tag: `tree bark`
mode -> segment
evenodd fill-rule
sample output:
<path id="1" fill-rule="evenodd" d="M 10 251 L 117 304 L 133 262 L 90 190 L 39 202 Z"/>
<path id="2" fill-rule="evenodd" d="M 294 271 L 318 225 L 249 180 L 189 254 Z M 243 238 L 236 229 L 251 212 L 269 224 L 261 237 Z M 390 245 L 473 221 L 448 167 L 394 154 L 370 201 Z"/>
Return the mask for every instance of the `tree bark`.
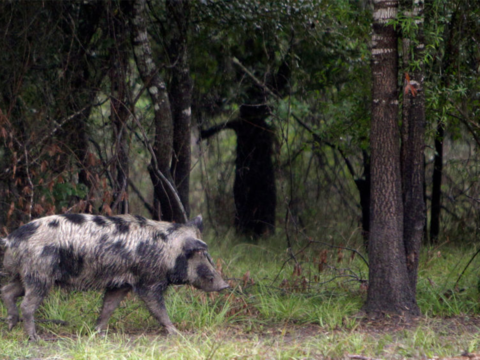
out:
<path id="1" fill-rule="evenodd" d="M 410 285 L 407 269 L 406 253 L 403 238 L 403 211 L 400 160 L 399 134 L 397 121 L 398 105 L 397 76 L 398 68 L 397 35 L 393 25 L 386 25 L 390 21 L 396 19 L 398 10 L 398 1 L 380 0 L 374 2 L 372 48 L 372 69 L 373 79 L 372 88 L 371 161 L 371 220 L 369 246 L 369 285 L 365 310 L 372 317 L 385 313 L 412 315 L 419 314 L 414 292 Z"/>
<path id="2" fill-rule="evenodd" d="M 256 237 L 274 234 L 275 226 L 276 192 L 274 171 L 272 161 L 273 131 L 265 121 L 265 117 L 255 111 L 251 115 L 246 105 L 242 105 L 240 112 L 241 119 L 234 129 L 237 136 L 236 163 L 234 186 L 234 196 L 236 208 L 235 224 L 238 232 L 247 235 L 252 235 Z"/>
<path id="3" fill-rule="evenodd" d="M 110 76 L 111 88 L 111 111 L 110 116 L 113 127 L 115 158 L 115 165 L 116 175 L 113 184 L 113 201 L 111 208 L 114 213 L 125 214 L 129 214 L 128 191 L 129 169 L 129 161 L 127 135 L 127 123 L 130 113 L 128 107 L 128 92 L 127 87 L 128 79 L 127 75 L 128 67 L 128 58 L 126 48 L 126 26 L 125 21 L 122 17 L 119 11 L 115 16 L 113 12 L 109 14 L 110 18 L 111 39 L 115 40 L 114 45 L 110 48 L 111 62 Z"/>
<path id="4" fill-rule="evenodd" d="M 435 146 L 434 166 L 432 178 L 431 214 L 430 223 L 430 244 L 437 244 L 440 231 L 441 199 L 441 191 L 443 168 L 443 144 L 445 132 L 445 125 L 440 121 L 438 121 L 436 131 L 434 148 Z M 449 83 L 448 77 L 450 74 L 452 66 L 454 62 L 454 54 L 459 51 L 455 48 L 458 46 L 455 42 L 455 29 L 458 23 L 460 17 L 459 6 L 452 15 L 452 17 L 448 29 L 448 40 L 446 44 L 440 80 L 440 87 L 448 87 Z M 442 104 L 446 103 L 446 99 L 442 99 Z"/>
<path id="5" fill-rule="evenodd" d="M 414 45 L 409 38 L 403 38 L 403 48 L 404 70 L 409 72 L 411 80 L 406 86 L 403 98 L 402 155 L 403 193 L 404 209 L 404 238 L 407 260 L 407 267 L 412 291 L 416 294 L 417 274 L 420 249 L 424 232 L 426 216 L 426 211 L 424 192 L 425 175 L 424 164 L 425 132 L 426 123 L 425 118 L 424 66 L 423 58 L 424 58 L 423 5 L 422 1 L 402 0 L 402 7 L 406 16 L 413 16 L 417 25 L 416 39 Z M 409 71 L 410 64 L 412 60 L 418 61 L 418 66 Z"/>
<path id="6" fill-rule="evenodd" d="M 432 179 L 431 211 L 430 228 L 430 244 L 437 244 L 440 231 L 441 198 L 441 189 L 443 169 L 443 151 L 444 129 L 444 125 L 441 123 L 437 124 L 434 144 L 435 150 L 434 161 L 434 165 Z"/>
<path id="7" fill-rule="evenodd" d="M 167 0 L 167 17 L 173 19 L 170 29 L 173 34 L 168 50 L 172 66 L 171 71 L 171 82 L 169 85 L 169 97 L 172 109 L 173 123 L 173 154 L 171 166 L 171 173 L 188 217 L 190 212 L 189 199 L 189 185 L 191 165 L 191 115 L 192 93 L 192 82 L 188 59 L 188 53 L 187 34 L 190 9 L 190 1 Z"/>
<path id="8" fill-rule="evenodd" d="M 368 248 L 370 229 L 370 221 L 371 187 L 371 174 L 370 157 L 364 149 L 363 152 L 363 177 L 354 180 L 356 185 L 359 192 L 360 199 L 360 203 L 362 214 L 362 235 L 364 243 L 365 248 L 368 252 Z"/>
<path id="9" fill-rule="evenodd" d="M 154 109 L 155 138 L 153 147 L 155 158 L 152 158 L 149 170 L 154 188 L 154 208 L 155 214 L 153 218 L 182 223 L 186 221 L 183 215 L 183 205 L 178 203 L 169 191 L 170 187 L 163 183 L 163 179 L 160 178 L 155 170 L 157 169 L 170 184 L 174 186 L 174 182 L 170 172 L 173 144 L 173 125 L 171 109 L 165 82 L 161 76 L 153 58 L 147 31 L 146 22 L 144 17 L 145 9 L 145 0 L 136 0 L 133 5 L 131 21 L 132 23 L 133 43 L 135 59 L 141 78 L 148 90 Z"/>
<path id="10" fill-rule="evenodd" d="M 273 165 L 271 157 L 274 133 L 266 123 L 264 117 L 255 118 L 247 109 L 241 110 L 239 119 L 201 131 L 199 139 L 206 139 L 225 129 L 233 129 L 237 136 L 236 163 L 234 186 L 234 197 L 236 210 L 235 217 L 235 224 L 238 232 L 245 235 L 255 237 L 266 236 L 274 232 L 276 200 L 276 191 Z"/>

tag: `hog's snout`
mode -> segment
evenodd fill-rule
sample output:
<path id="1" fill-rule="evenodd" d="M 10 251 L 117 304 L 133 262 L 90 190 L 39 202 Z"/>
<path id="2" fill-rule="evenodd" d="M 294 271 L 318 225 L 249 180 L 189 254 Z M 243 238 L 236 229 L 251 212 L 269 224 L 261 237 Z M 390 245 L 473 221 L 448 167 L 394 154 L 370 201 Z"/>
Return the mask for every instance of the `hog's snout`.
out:
<path id="1" fill-rule="evenodd" d="M 222 279 L 218 286 L 218 290 L 214 290 L 216 291 L 220 291 L 230 288 L 230 286 Z"/>

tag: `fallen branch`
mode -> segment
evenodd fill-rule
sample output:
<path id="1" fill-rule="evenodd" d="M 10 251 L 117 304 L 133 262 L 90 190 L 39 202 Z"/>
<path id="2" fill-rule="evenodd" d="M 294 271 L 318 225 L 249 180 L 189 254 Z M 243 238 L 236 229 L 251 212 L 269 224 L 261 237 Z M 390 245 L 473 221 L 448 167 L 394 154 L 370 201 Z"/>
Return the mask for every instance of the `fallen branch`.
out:
<path id="1" fill-rule="evenodd" d="M 380 359 L 369 357 L 364 356 L 360 355 L 349 355 L 351 354 L 347 355 L 348 357 L 348 358 L 352 359 L 361 360 L 380 360 Z"/>
<path id="2" fill-rule="evenodd" d="M 64 326 L 68 326 L 68 322 L 62 320 L 54 319 L 36 319 L 35 322 L 40 323 L 49 323 L 56 324 Z M 0 318 L 0 321 L 6 322 L 8 320 L 5 318 Z M 23 320 L 24 319 L 20 318 L 19 321 L 23 322 Z"/>

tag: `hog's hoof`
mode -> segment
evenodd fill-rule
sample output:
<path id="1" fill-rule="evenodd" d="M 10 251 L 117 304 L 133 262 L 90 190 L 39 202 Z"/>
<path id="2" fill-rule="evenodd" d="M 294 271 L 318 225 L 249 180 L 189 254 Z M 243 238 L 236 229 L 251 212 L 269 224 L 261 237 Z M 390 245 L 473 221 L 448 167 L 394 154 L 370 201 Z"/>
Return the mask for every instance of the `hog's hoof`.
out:
<path id="1" fill-rule="evenodd" d="M 40 340 L 41 338 L 35 333 L 33 334 L 29 334 L 29 342 L 36 342 Z"/>
<path id="2" fill-rule="evenodd" d="M 103 338 L 107 336 L 107 331 L 105 330 L 97 330 L 96 335 Z"/>
<path id="3" fill-rule="evenodd" d="M 95 329 L 95 333 L 97 336 L 104 337 L 107 335 L 107 328 L 102 326 L 96 326 Z"/>
<path id="4" fill-rule="evenodd" d="M 19 320 L 18 314 L 14 316 L 8 316 L 7 318 L 8 330 L 11 331 L 17 324 Z"/>
<path id="5" fill-rule="evenodd" d="M 176 336 L 181 334 L 179 330 L 174 326 L 172 325 L 168 325 L 170 326 L 166 326 L 165 329 L 167 331 L 167 335 L 170 336 Z"/>

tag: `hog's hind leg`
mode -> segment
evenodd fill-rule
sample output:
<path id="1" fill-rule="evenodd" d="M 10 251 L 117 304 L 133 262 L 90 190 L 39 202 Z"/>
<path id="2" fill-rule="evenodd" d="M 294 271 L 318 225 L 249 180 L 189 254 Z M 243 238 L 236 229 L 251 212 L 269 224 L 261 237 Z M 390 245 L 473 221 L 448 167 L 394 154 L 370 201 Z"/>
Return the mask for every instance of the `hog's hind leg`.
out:
<path id="1" fill-rule="evenodd" d="M 18 309 L 16 305 L 16 301 L 19 297 L 24 295 L 25 290 L 19 278 L 12 282 L 2 287 L 2 298 L 4 302 L 7 309 L 7 319 L 8 329 L 12 330 L 19 321 L 19 314 Z"/>
<path id="2" fill-rule="evenodd" d="M 25 295 L 20 307 L 21 307 L 24 324 L 24 328 L 31 341 L 35 341 L 39 339 L 35 328 L 34 315 L 36 311 L 44 299 L 47 295 L 51 285 L 48 281 L 42 281 L 39 279 L 27 278 L 25 282 Z"/>
<path id="3" fill-rule="evenodd" d="M 167 312 L 164 301 L 163 296 L 161 292 L 148 289 L 139 289 L 138 294 L 145 303 L 147 307 L 150 312 L 157 320 L 160 324 L 164 326 L 167 331 L 170 335 L 178 334 L 179 332 L 173 324 L 170 319 Z"/>
<path id="4" fill-rule="evenodd" d="M 129 285 L 128 287 L 114 288 L 106 290 L 104 296 L 102 310 L 96 324 L 96 330 L 100 332 L 104 331 L 107 327 L 108 322 L 112 314 L 131 289 Z"/>

